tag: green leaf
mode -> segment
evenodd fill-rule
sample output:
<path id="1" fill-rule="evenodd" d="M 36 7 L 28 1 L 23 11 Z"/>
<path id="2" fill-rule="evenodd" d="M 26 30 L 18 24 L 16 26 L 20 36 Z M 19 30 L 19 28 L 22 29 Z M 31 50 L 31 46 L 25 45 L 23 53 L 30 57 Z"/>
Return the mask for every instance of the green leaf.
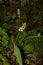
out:
<path id="1" fill-rule="evenodd" d="M 20 65 L 24 65 L 22 63 L 22 59 L 21 54 L 19 49 L 15 44 L 14 46 L 14 53 L 16 57 L 16 59 L 19 64 Z"/>
<path id="2" fill-rule="evenodd" d="M 42 51 L 41 50 L 43 51 L 43 36 L 39 35 L 38 37 L 37 30 L 36 29 L 32 29 L 31 31 L 27 33 L 26 31 L 21 32 L 19 36 L 17 41 L 17 45 L 20 47 L 21 46 L 25 53 L 31 53 L 36 56 L 38 56 L 38 50 Z"/>
<path id="3" fill-rule="evenodd" d="M 21 32 L 20 33 L 20 34 L 18 38 L 17 43 L 18 46 L 22 46 L 23 45 L 22 41 L 25 37 L 27 34 L 27 32 L 25 31 Z"/>
<path id="4" fill-rule="evenodd" d="M 37 34 L 37 30 L 36 29 L 32 29 L 29 34 L 29 32 L 28 31 L 29 36 L 36 36 Z"/>
<path id="5" fill-rule="evenodd" d="M 6 46 L 8 45 L 8 41 L 9 39 L 8 35 L 4 29 L 0 28 L 0 36 L 2 39 L 3 45 Z"/>
<path id="6" fill-rule="evenodd" d="M 3 61 L 3 65 L 10 65 L 10 63 L 8 63 L 8 61 L 6 57 L 0 54 L 0 59 Z"/>
<path id="7" fill-rule="evenodd" d="M 33 53 L 34 47 L 33 45 L 29 44 L 25 45 L 24 44 L 23 48 L 26 54 L 27 53 Z"/>

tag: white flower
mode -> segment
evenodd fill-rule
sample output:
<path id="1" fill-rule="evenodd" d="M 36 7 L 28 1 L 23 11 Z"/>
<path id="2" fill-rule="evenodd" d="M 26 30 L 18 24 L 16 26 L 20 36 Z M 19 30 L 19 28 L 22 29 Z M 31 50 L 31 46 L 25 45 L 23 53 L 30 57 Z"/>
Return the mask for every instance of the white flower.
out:
<path id="1" fill-rule="evenodd" d="M 17 14 L 20 19 L 20 9 L 18 7 L 17 12 Z"/>
<path id="2" fill-rule="evenodd" d="M 25 30 L 26 26 L 26 22 L 23 24 L 22 25 L 19 29 L 19 31 L 21 31 Z"/>
<path id="3" fill-rule="evenodd" d="M 38 36 L 40 36 L 40 32 L 39 31 Z"/>

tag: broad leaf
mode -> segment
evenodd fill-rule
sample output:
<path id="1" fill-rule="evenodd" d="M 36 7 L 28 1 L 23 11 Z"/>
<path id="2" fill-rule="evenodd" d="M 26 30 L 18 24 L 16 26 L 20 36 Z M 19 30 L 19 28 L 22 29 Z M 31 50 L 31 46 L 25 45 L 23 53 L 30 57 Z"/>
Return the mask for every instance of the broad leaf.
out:
<path id="1" fill-rule="evenodd" d="M 22 59 L 21 54 L 19 49 L 15 44 L 14 47 L 14 53 L 16 57 L 16 59 L 19 65 L 24 65 L 22 63 Z"/>

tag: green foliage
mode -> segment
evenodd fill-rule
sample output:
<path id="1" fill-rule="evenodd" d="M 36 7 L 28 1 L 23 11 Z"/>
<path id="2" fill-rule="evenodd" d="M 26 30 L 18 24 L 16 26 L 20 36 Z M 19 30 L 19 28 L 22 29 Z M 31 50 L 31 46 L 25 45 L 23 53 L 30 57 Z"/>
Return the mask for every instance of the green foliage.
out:
<path id="1" fill-rule="evenodd" d="M 12 13 L 14 14 L 11 16 L 4 16 L 4 23 L 12 22 L 16 17 L 16 13 Z M 5 9 L 6 9 L 6 8 L 5 7 Z"/>
<path id="2" fill-rule="evenodd" d="M 9 45 L 8 46 L 9 48 L 13 48 L 14 47 L 13 43 L 15 39 L 15 36 L 11 36 L 9 39 Z"/>
<path id="3" fill-rule="evenodd" d="M 7 58 L 4 56 L 0 54 L 0 60 L 4 61 L 3 62 L 3 65 L 10 65 Z"/>
<path id="4" fill-rule="evenodd" d="M 22 59 L 20 51 L 18 47 L 14 44 L 14 53 L 16 57 L 16 61 L 17 61 L 19 65 L 24 65 L 22 63 Z"/>
<path id="5" fill-rule="evenodd" d="M 38 1 L 39 0 L 22 0 L 15 2 L 17 1 L 13 2 L 13 0 L 11 2 L 8 1 L 10 0 L 0 0 L 0 60 L 2 60 L 4 65 L 9 65 L 11 64 L 7 61 L 10 60 L 6 58 L 7 54 L 6 48 L 10 48 L 12 50 L 13 48 L 14 54 L 16 57 L 16 62 L 20 65 L 25 65 L 21 62 L 26 62 L 24 61 L 25 59 L 25 58 L 21 56 L 22 52 L 21 50 L 23 50 L 24 54 L 32 54 L 36 56 L 39 56 L 39 52 L 42 51 L 43 53 L 43 35 L 41 37 L 40 31 L 37 35 L 37 30 L 35 29 L 30 30 L 32 31 L 27 32 L 24 30 L 23 32 L 19 31 L 18 30 L 18 29 L 21 25 L 23 22 L 28 22 L 27 27 L 29 23 L 29 27 L 32 28 L 35 26 L 36 29 L 36 26 L 38 30 L 39 28 L 42 33 L 43 34 L 43 24 L 42 26 L 43 21 L 42 16 L 43 18 L 43 4 L 42 2 L 41 4 L 42 0 Z M 20 11 L 20 18 L 17 17 L 17 12 L 15 12 L 19 7 Z M 17 39 L 16 37 L 17 35 L 15 34 L 17 34 L 20 33 L 18 37 Z M 13 6 L 13 4 L 11 3 L 16 3 L 14 4 L 16 6 Z M 16 42 L 14 45 L 13 43 L 16 41 Z M 15 25 L 14 27 L 13 29 L 13 25 Z M 10 6 L 9 5 L 10 2 Z M 8 5 L 9 7 L 7 7 Z M 27 19 L 28 18 L 30 19 Z M 33 26 L 30 26 L 31 25 Z"/>
<path id="6" fill-rule="evenodd" d="M 29 44 L 25 45 L 24 44 L 23 48 L 25 51 L 25 53 L 29 53 L 27 52 L 32 53 L 33 53 L 34 47 L 33 45 Z"/>
<path id="7" fill-rule="evenodd" d="M 27 15 L 25 14 L 21 16 L 21 20 L 22 20 L 26 21 L 27 19 Z"/>
<path id="8" fill-rule="evenodd" d="M 2 29 L 5 29 L 3 30 L 8 31 L 9 30 L 11 26 L 6 23 L 4 23 L 2 27 Z"/>
<path id="9" fill-rule="evenodd" d="M 0 46 L 0 52 L 4 51 L 3 50 L 3 47 Z"/>
<path id="10" fill-rule="evenodd" d="M 18 39 L 17 45 L 22 47 L 23 48 L 25 53 L 31 53 L 36 56 L 38 55 L 39 50 L 42 51 L 43 49 L 43 36 L 39 35 L 41 36 L 38 36 L 37 31 L 38 30 L 33 29 L 33 30 L 27 33 L 27 36 L 25 31 L 24 30 L 21 34 L 20 32 L 20 35 Z"/>
<path id="11" fill-rule="evenodd" d="M 18 38 L 17 43 L 18 46 L 22 46 L 23 44 L 22 40 L 24 39 L 27 34 L 27 32 L 25 31 L 21 32 L 20 33 L 20 34 Z"/>
<path id="12" fill-rule="evenodd" d="M 17 45 L 12 43 L 14 43 L 15 37 L 14 36 L 12 36 L 9 38 L 7 32 L 5 31 L 7 29 L 6 26 L 5 29 L 3 29 L 0 27 L 0 36 L 2 40 L 2 45 L 3 45 L 3 47 L 2 46 L 0 46 L 0 52 L 2 52 L 4 50 L 4 53 L 6 55 L 7 52 L 6 52 L 6 49 L 5 49 L 6 47 L 8 48 L 9 47 L 9 48 L 13 48 L 14 45 L 14 49 L 13 50 L 14 50 L 14 54 L 16 56 L 16 61 L 19 65 L 23 65 L 22 61 L 23 62 L 23 60 L 21 55 L 21 51 L 20 51 L 19 47 L 22 48 L 24 50 L 24 53 L 33 54 L 34 56 L 38 56 L 39 54 L 38 53 L 39 51 L 43 51 L 43 36 L 39 35 L 39 33 L 37 34 L 37 30 L 33 29 L 31 31 L 27 32 L 25 30 L 23 32 L 20 32 L 18 39 L 17 39 Z M 3 58 L 4 57 L 4 60 L 2 59 L 4 63 L 4 65 L 7 63 L 8 63 L 7 60 L 5 61 L 6 58 L 4 56 L 0 57 L 0 58 Z M 8 40 L 10 40 L 8 41 Z M 8 44 L 10 44 L 8 45 Z M 5 47 L 5 48 L 4 48 Z M 6 63 L 5 62 L 6 62 Z"/>
<path id="13" fill-rule="evenodd" d="M 5 31 L 4 29 L 0 28 L 0 36 L 2 39 L 3 46 L 7 46 L 8 45 L 8 41 L 9 39 L 8 35 Z"/>

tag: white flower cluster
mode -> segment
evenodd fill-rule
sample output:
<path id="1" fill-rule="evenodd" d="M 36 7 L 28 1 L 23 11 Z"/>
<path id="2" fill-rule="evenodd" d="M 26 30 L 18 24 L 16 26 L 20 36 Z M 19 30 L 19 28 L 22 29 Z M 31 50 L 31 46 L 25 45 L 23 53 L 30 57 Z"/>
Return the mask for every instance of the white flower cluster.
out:
<path id="1" fill-rule="evenodd" d="M 19 31 L 21 31 L 21 32 L 25 30 L 26 26 L 26 22 L 24 23 L 23 23 L 21 27 L 20 26 Z"/>

